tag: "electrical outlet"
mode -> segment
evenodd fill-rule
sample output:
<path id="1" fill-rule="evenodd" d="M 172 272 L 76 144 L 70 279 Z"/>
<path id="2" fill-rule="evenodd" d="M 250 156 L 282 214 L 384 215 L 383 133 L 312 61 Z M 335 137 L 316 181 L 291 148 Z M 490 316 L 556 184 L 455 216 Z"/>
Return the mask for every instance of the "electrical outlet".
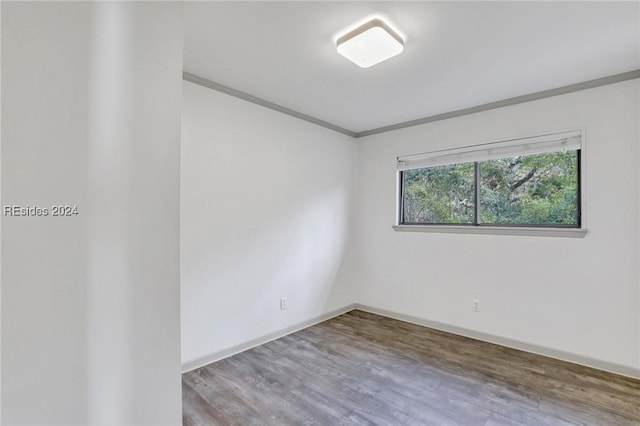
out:
<path id="1" fill-rule="evenodd" d="M 287 299 L 286 297 L 282 297 L 280 300 L 280 309 L 282 310 L 286 310 L 287 308 Z"/>
<path id="2" fill-rule="evenodd" d="M 480 312 L 481 310 L 480 301 L 478 299 L 474 299 L 473 302 L 473 311 L 476 312 Z"/>

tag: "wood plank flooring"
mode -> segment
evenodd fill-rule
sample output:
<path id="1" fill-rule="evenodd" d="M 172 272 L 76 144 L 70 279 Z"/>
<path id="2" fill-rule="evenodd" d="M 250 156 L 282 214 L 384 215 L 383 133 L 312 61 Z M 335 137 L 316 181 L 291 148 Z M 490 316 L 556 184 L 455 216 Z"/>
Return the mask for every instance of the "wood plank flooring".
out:
<path id="1" fill-rule="evenodd" d="M 480 425 L 487 426 L 542 425 L 640 425 L 640 381 L 387 318 L 356 310 L 293 334 L 187 373 L 183 375 L 183 425 Z"/>

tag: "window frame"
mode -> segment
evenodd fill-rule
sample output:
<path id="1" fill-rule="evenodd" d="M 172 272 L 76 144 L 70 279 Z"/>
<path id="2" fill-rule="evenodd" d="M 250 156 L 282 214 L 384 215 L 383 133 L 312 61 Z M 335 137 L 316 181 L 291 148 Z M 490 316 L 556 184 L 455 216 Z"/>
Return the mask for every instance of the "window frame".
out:
<path id="1" fill-rule="evenodd" d="M 490 234 L 544 236 L 583 237 L 588 233 L 585 223 L 584 173 L 585 151 L 585 134 L 584 129 L 571 129 L 573 130 L 548 133 L 543 135 L 526 137 L 464 147 L 470 151 L 477 147 L 486 148 L 506 142 L 515 142 L 533 138 L 553 137 L 565 133 L 573 133 L 578 132 L 580 136 L 580 146 L 577 150 L 577 200 L 578 216 L 577 224 L 499 224 L 483 223 L 479 222 L 480 208 L 481 162 L 491 160 L 465 161 L 474 163 L 474 193 L 475 197 L 474 210 L 474 223 L 428 223 L 404 222 L 403 174 L 405 170 L 396 170 L 396 216 L 393 228 L 397 231 Z M 461 150 L 458 148 L 449 150 L 433 151 L 439 154 L 444 155 Z M 399 162 L 406 157 L 397 157 Z M 428 166 L 424 167 L 415 167 L 416 169 L 436 166 Z M 507 158 L 510 156 L 506 155 L 499 158 Z M 520 155 L 536 155 L 524 153 Z"/>

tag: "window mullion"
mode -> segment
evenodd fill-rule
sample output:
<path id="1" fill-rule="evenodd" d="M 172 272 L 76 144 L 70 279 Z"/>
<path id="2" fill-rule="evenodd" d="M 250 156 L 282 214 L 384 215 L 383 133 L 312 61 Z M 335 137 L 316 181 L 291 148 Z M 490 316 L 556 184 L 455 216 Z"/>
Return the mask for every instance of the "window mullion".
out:
<path id="1" fill-rule="evenodd" d="M 475 208 L 474 225 L 479 225 L 480 221 L 480 182 L 480 162 L 475 162 Z"/>

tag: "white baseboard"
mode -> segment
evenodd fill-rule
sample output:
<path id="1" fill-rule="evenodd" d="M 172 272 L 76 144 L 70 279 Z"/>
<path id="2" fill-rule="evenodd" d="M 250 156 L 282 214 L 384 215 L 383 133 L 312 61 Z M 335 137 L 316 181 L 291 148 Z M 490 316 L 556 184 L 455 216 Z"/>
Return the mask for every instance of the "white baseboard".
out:
<path id="1" fill-rule="evenodd" d="M 296 332 L 353 310 L 357 307 L 354 303 L 346 306 L 288 327 L 251 340 L 245 343 L 220 351 L 214 353 L 204 357 L 182 364 L 182 372 L 183 374 L 209 364 L 234 355 L 247 350 L 266 343 Z"/>
<path id="2" fill-rule="evenodd" d="M 396 312 L 380 308 L 355 303 L 310 319 L 275 332 L 257 338 L 244 343 L 183 364 L 182 369 L 183 374 L 193 370 L 288 335 L 356 309 L 363 311 L 462 336 L 556 359 L 629 377 L 635 379 L 640 379 L 640 369 L 597 359 L 556 349 L 490 334 Z"/>
<path id="3" fill-rule="evenodd" d="M 466 337 L 532 353 L 576 364 L 601 370 L 636 379 L 640 379 L 640 368 L 636 368 L 628 366 L 592 358 L 539 345 L 532 344 L 508 338 L 498 336 L 421 318 L 356 303 L 355 309 L 383 316 Z"/>

